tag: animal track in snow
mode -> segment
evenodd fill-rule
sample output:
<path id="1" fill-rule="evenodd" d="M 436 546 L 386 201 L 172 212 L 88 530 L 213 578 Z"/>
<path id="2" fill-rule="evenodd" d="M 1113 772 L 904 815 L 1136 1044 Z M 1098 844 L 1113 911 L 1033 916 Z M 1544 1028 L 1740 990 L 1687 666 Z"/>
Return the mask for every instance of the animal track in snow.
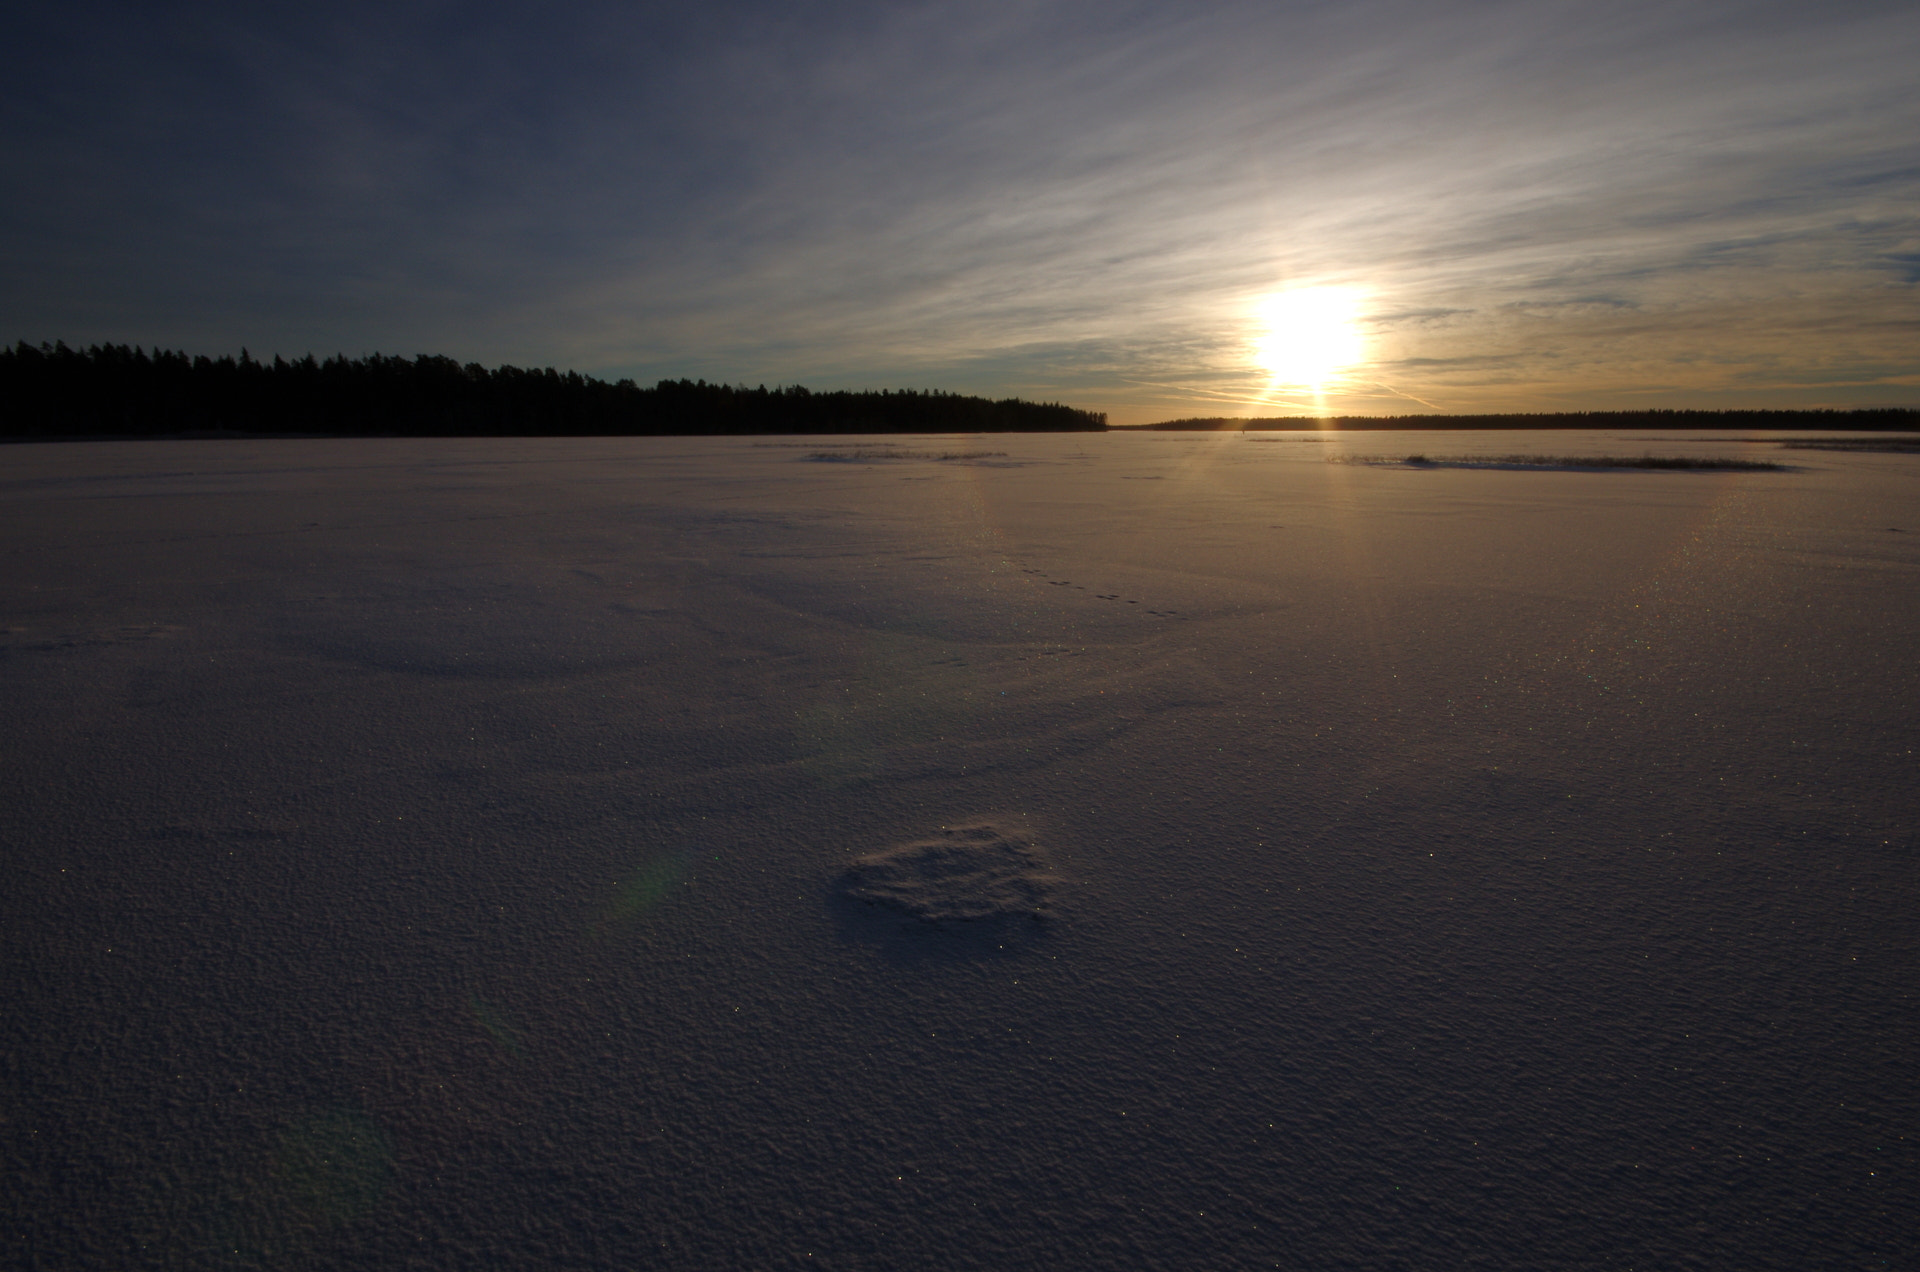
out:
<path id="1" fill-rule="evenodd" d="M 1016 564 L 1019 572 L 1025 574 L 1042 576 L 1041 580 L 1051 586 L 1072 588 L 1076 590 L 1088 590 L 1085 586 L 1066 579 L 1056 579 L 1044 577 L 1046 572 L 1039 568 Z M 1125 597 L 1118 593 L 1094 593 L 1094 598 L 1110 601 L 1123 602 L 1130 605 L 1143 604 L 1139 600 Z M 1148 608 L 1143 612 L 1158 617 L 1179 617 L 1179 611 Z"/>

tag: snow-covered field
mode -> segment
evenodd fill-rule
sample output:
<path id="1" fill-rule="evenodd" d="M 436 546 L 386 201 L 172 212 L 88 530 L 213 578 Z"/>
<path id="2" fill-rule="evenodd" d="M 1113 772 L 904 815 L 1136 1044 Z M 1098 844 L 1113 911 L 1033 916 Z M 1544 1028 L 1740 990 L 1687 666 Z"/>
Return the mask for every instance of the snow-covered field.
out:
<path id="1" fill-rule="evenodd" d="M 1157 433 L 876 439 L 922 453 L 1004 449 L 1005 457 L 817 462 L 797 439 L 215 441 L 12 446 L 0 451 L 1 1120 L 5 1267 L 602 1268 L 1815 1268 L 1920 1264 L 1920 877 L 1920 456 L 1802 452 L 1683 434 L 1364 434 L 1335 441 Z M 1728 455 L 1787 461 L 1785 473 L 1429 469 L 1324 463 L 1336 452 Z"/>

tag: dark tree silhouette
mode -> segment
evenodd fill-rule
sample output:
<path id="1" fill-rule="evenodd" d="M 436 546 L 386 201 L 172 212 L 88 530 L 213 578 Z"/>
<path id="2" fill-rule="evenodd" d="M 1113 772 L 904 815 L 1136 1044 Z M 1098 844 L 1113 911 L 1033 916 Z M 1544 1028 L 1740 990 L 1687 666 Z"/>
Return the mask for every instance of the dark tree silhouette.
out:
<path id="1" fill-rule="evenodd" d="M 100 344 L 78 352 L 62 343 L 33 346 L 24 342 L 0 351 L 0 437 L 164 436 L 188 433 L 302 433 L 423 436 L 698 435 L 720 434 L 1099 431 L 1107 426 L 1104 414 L 1017 399 L 992 400 L 936 391 L 811 392 L 800 385 L 768 390 L 677 379 L 643 389 L 627 378 L 611 383 L 574 372 L 459 363 L 445 356 L 283 359 L 261 362 L 243 348 L 238 359 Z"/>

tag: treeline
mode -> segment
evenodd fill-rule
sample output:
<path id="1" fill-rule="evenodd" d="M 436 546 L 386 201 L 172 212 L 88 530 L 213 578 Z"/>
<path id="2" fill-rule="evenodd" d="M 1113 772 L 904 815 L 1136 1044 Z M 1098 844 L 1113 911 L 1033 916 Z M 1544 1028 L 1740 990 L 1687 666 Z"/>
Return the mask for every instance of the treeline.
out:
<path id="1" fill-rule="evenodd" d="M 10 349 L 0 347 L 0 437 L 160 436 L 209 433 L 437 436 L 521 436 L 1096 431 L 1106 428 L 1105 414 L 1017 399 L 993 400 L 936 391 L 811 392 L 802 386 L 745 388 L 678 379 L 643 388 L 629 379 L 608 382 L 575 372 L 459 363 L 445 356 L 272 359 L 197 356 L 114 344 L 72 350 L 62 343 L 33 346 L 23 341 Z"/>
<path id="2" fill-rule="evenodd" d="M 1141 426 L 1118 426 L 1170 431 L 1403 430 L 1702 429 L 1835 430 L 1858 431 L 1920 431 L 1920 410 L 1909 408 L 1864 408 L 1851 410 L 1691 410 L 1685 409 L 1528 414 L 1361 416 L 1251 418 L 1219 417 L 1180 419 Z"/>

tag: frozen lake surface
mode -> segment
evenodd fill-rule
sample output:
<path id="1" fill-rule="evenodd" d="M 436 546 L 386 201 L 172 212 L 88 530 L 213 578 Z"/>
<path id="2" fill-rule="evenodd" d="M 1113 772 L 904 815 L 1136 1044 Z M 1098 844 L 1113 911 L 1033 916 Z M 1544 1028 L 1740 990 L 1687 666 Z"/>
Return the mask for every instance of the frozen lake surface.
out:
<path id="1" fill-rule="evenodd" d="M 1781 451 L 1689 433 L 1363 434 L 1329 441 L 1170 433 L 883 439 L 909 450 L 1005 450 L 1003 458 L 817 463 L 795 439 L 213 441 L 10 446 L 0 451 L 0 619 L 4 1218 L 0 1264 L 24 1268 L 1826 1268 L 1919 1266 L 1920 985 L 1920 456 Z M 1780 473 L 1414 469 L 1324 463 L 1337 451 L 1729 455 L 1791 463 Z"/>

